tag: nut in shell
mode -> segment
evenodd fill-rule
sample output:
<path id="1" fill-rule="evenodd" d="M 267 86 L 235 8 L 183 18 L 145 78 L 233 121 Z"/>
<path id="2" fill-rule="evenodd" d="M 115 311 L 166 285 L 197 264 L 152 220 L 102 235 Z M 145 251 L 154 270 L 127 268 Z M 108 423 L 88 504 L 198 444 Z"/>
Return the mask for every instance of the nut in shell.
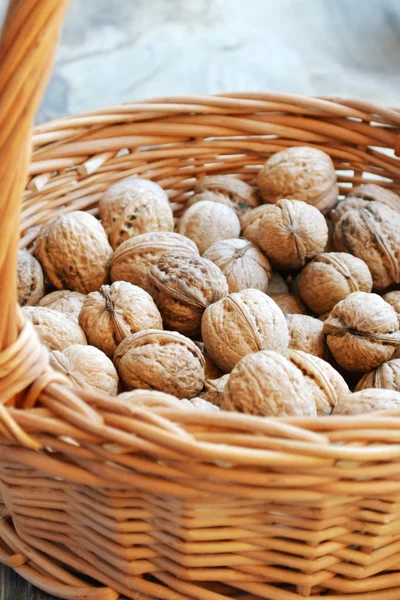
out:
<path id="1" fill-rule="evenodd" d="M 399 320 L 400 318 L 400 290 L 396 290 L 387 293 L 383 295 L 383 299 L 392 306 L 398 315 Z"/>
<path id="2" fill-rule="evenodd" d="M 152 287 L 152 295 L 161 313 L 166 328 L 174 329 L 183 334 L 193 336 L 200 332 L 202 316 L 206 308 L 223 297 L 228 293 L 228 287 L 225 276 L 215 264 L 205 258 L 184 252 L 177 253 L 165 253 L 159 260 L 158 264 L 151 267 L 148 276 L 149 282 Z"/>
<path id="3" fill-rule="evenodd" d="M 258 230 L 261 219 L 264 214 L 271 211 L 271 205 L 262 205 L 247 211 L 241 216 L 240 221 L 242 232 L 243 237 L 254 244 L 254 245 L 259 246 L 258 240 L 259 238 L 259 232 Z"/>
<path id="4" fill-rule="evenodd" d="M 240 238 L 220 241 L 213 244 L 202 256 L 215 263 L 221 270 L 225 276 L 228 284 L 230 293 L 239 291 L 251 288 L 260 290 L 264 292 L 267 290 L 269 279 L 271 275 L 271 266 L 269 261 L 257 247 L 247 240 Z"/>
<path id="5" fill-rule="evenodd" d="M 59 291 L 51 292 L 45 296 L 38 302 L 38 306 L 46 307 L 66 314 L 73 320 L 78 323 L 79 314 L 86 296 L 80 293 L 67 290 L 61 290 Z"/>
<path id="6" fill-rule="evenodd" d="M 17 260 L 17 281 L 18 303 L 22 306 L 28 305 L 29 306 L 35 305 L 44 295 L 45 291 L 43 273 L 40 263 L 26 250 L 19 250 Z"/>
<path id="7" fill-rule="evenodd" d="M 306 306 L 300 297 L 290 293 L 283 293 L 281 294 L 270 294 L 271 297 L 279 307 L 280 307 L 284 314 L 293 314 L 304 315 L 308 314 L 308 310 Z"/>
<path id="8" fill-rule="evenodd" d="M 145 389 L 158 390 L 182 398 L 189 399 L 198 396 L 204 385 L 204 359 L 202 353 L 192 340 L 183 336 L 176 332 L 171 332 L 155 330 L 146 330 L 127 337 L 118 347 L 114 356 L 114 363 L 121 379 L 128 389 Z"/>
<path id="9" fill-rule="evenodd" d="M 273 300 L 259 290 L 250 289 L 231 294 L 207 308 L 203 316 L 201 329 L 203 340 L 212 359 L 224 372 L 230 372 L 241 359 L 248 354 L 262 350 L 275 350 L 283 353 L 287 348 L 289 343 L 288 325 L 281 310 Z"/>
<path id="10" fill-rule="evenodd" d="M 223 374 L 220 369 L 216 366 L 210 357 L 205 346 L 204 342 L 195 341 L 195 343 L 202 353 L 205 361 L 205 380 L 212 380 L 220 378 Z"/>
<path id="11" fill-rule="evenodd" d="M 400 410 L 400 393 L 396 391 L 392 390 L 375 388 L 358 391 L 341 400 L 336 406 L 333 411 L 333 415 L 364 415 L 373 412 L 389 410 Z"/>
<path id="12" fill-rule="evenodd" d="M 112 251 L 103 228 L 99 221 L 92 215 L 81 211 L 75 211 L 57 217 L 49 223 L 42 226 L 36 242 L 36 256 L 40 262 L 50 282 L 58 289 L 67 289 L 80 292 L 85 294 L 96 290 L 108 281 Z"/>
<path id="13" fill-rule="evenodd" d="M 365 374 L 356 386 L 356 391 L 372 388 L 379 388 L 393 390 L 400 392 L 400 359 L 394 359 L 382 364 L 376 369 Z"/>
<path id="14" fill-rule="evenodd" d="M 268 286 L 268 295 L 272 297 L 273 295 L 278 294 L 284 294 L 289 293 L 289 287 L 287 283 L 284 279 L 282 275 L 277 271 L 272 270 L 271 278 L 270 278 Z"/>
<path id="15" fill-rule="evenodd" d="M 189 199 L 189 205 L 202 200 L 218 202 L 226 205 L 234 209 L 239 216 L 248 210 L 257 206 L 260 202 L 257 191 L 244 181 L 233 175 L 214 175 L 207 176 L 198 181 L 195 187 L 195 195 Z"/>
<path id="16" fill-rule="evenodd" d="M 98 292 L 93 292 L 86 297 L 79 316 L 79 323 L 86 334 L 90 343 L 104 352 L 108 357 L 112 357 L 117 347 L 124 338 L 144 329 L 163 329 L 161 316 L 151 296 L 144 290 L 127 282 L 114 282 L 111 286 L 102 286 Z"/>
<path id="17" fill-rule="evenodd" d="M 348 371 L 355 371 L 364 372 L 372 370 L 391 358 L 396 348 L 400 343 L 399 322 L 395 310 L 378 295 L 361 292 L 356 292 L 349 295 L 335 306 L 324 323 L 324 331 L 330 351 L 338 364 Z"/>
<path id="18" fill-rule="evenodd" d="M 81 388 L 116 396 L 118 392 L 118 386 L 119 380 L 117 372 L 111 360 L 101 351 L 93 346 L 72 345 L 61 351 L 54 351 L 50 353 L 50 364 L 53 369 L 66 375 L 73 384 Z"/>
<path id="19" fill-rule="evenodd" d="M 368 201 L 376 201 L 382 203 L 399 212 L 400 212 L 400 196 L 392 191 L 376 184 L 363 184 L 351 190 L 351 192 L 347 195 L 345 200 L 356 199 L 360 199 Z"/>
<path id="20" fill-rule="evenodd" d="M 261 416 L 316 416 L 316 406 L 312 395 L 301 371 L 285 357 L 273 351 L 260 351 L 244 357 L 232 370 L 225 388 L 221 409 L 226 410 Z"/>
<path id="21" fill-rule="evenodd" d="M 74 344 L 80 344 L 84 345 L 87 343 L 85 335 L 80 326 L 72 319 L 65 314 L 48 308 L 36 306 L 34 307 L 24 307 L 22 310 L 23 315 L 30 320 L 35 327 L 41 342 L 49 350 L 62 350 Z"/>
<path id="22" fill-rule="evenodd" d="M 225 388 L 229 378 L 230 374 L 226 374 L 216 379 L 212 379 L 206 380 L 203 392 L 201 394 L 201 398 L 203 398 L 214 405 L 221 407 Z"/>
<path id="23" fill-rule="evenodd" d="M 323 322 L 320 320 L 307 315 L 297 314 L 287 314 L 286 316 L 289 332 L 289 349 L 298 350 L 311 354 L 325 360 L 329 358 L 329 353 L 326 342 L 325 335 L 323 332 Z"/>

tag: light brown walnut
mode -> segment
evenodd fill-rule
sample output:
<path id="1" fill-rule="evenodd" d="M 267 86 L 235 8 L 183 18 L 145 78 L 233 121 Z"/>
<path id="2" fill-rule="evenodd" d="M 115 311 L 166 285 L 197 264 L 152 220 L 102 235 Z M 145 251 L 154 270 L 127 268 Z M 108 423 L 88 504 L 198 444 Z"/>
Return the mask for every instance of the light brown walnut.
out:
<path id="1" fill-rule="evenodd" d="M 185 405 L 188 409 L 200 411 L 213 412 L 219 412 L 220 408 L 216 405 L 208 401 L 202 397 L 197 397 L 190 399 L 182 399 L 180 402 Z"/>
<path id="2" fill-rule="evenodd" d="M 49 223 L 42 226 L 36 242 L 36 256 L 40 262 L 50 282 L 58 289 L 67 289 L 80 292 L 85 294 L 96 290 L 108 281 L 112 251 L 101 223 L 95 217 L 88 213 L 79 211 L 75 211 L 57 217 Z"/>
<path id="3" fill-rule="evenodd" d="M 226 374 L 216 379 L 210 379 L 206 380 L 205 384 L 204 389 L 201 394 L 201 397 L 213 404 L 219 407 L 221 407 L 222 402 L 225 388 L 229 378 L 230 374 Z"/>
<path id="4" fill-rule="evenodd" d="M 228 206 L 223 204 L 209 201 L 201 201 L 195 203 L 187 209 L 179 221 L 178 228 L 179 233 L 186 236 L 195 242 L 201 254 L 202 254 L 214 243 L 221 240 L 234 238 L 240 236 L 240 222 L 234 210 Z"/>
<path id="5" fill-rule="evenodd" d="M 201 329 L 203 340 L 212 359 L 224 372 L 230 372 L 237 363 L 247 354 L 261 350 L 275 350 L 281 353 L 287 349 L 289 342 L 288 326 L 285 318 L 281 310 L 274 301 L 260 290 L 248 289 L 240 292 L 231 294 L 207 308 L 203 316 Z"/>
<path id="6" fill-rule="evenodd" d="M 328 229 L 325 219 L 319 210 L 301 201 L 281 199 L 270 210 L 262 215 L 258 229 L 258 244 L 278 269 L 297 269 L 303 267 L 307 261 L 324 250 L 328 239 Z"/>
<path id="7" fill-rule="evenodd" d="M 239 291 L 250 288 L 259 289 L 264 292 L 267 290 L 269 279 L 271 276 L 271 266 L 269 261 L 257 247 L 247 240 L 240 238 L 218 241 L 208 248 L 202 256 L 215 263 L 221 270 L 225 276 L 228 284 L 230 293 Z"/>
<path id="8" fill-rule="evenodd" d="M 152 289 L 152 295 L 161 313 L 164 323 L 167 328 L 173 329 L 183 334 L 193 336 L 200 332 L 202 315 L 205 309 L 211 304 L 218 301 L 228 293 L 228 287 L 225 276 L 215 264 L 205 258 L 184 252 L 164 253 L 159 260 L 158 264 L 151 267 L 148 276 Z"/>
<path id="9" fill-rule="evenodd" d="M 285 314 L 294 314 L 305 315 L 309 312 L 306 306 L 300 297 L 290 293 L 283 293 L 279 294 L 269 294 L 272 298 Z"/>
<path id="10" fill-rule="evenodd" d="M 151 267 L 157 263 L 161 256 L 167 252 L 188 252 L 198 255 L 199 253 L 197 246 L 193 241 L 186 237 L 176 233 L 170 232 L 157 231 L 141 234 L 125 241 L 115 250 L 112 261 L 111 272 L 111 281 L 127 281 L 148 291 L 150 287 L 148 281 L 148 272 Z"/>
<path id="11" fill-rule="evenodd" d="M 45 291 L 43 273 L 41 265 L 35 257 L 25 250 L 19 250 L 17 260 L 17 282 L 18 302 L 21 306 L 30 305 L 35 305 L 44 295 Z"/>
<path id="12" fill-rule="evenodd" d="M 58 291 L 52 292 L 45 296 L 38 302 L 38 306 L 46 307 L 66 314 L 73 320 L 78 323 L 79 314 L 86 296 L 86 295 L 80 293 L 67 290 L 62 290 Z"/>
<path id="13" fill-rule="evenodd" d="M 356 386 L 356 391 L 372 388 L 378 388 L 395 390 L 395 391 L 400 392 L 400 359 L 394 359 L 380 365 L 378 368 L 365 374 Z"/>
<path id="14" fill-rule="evenodd" d="M 272 296 L 276 294 L 280 294 L 289 293 L 289 289 L 288 285 L 281 274 L 278 271 L 272 270 L 271 278 L 270 278 L 268 286 L 268 295 Z"/>
<path id="15" fill-rule="evenodd" d="M 261 219 L 263 215 L 269 213 L 272 209 L 271 205 L 262 205 L 247 211 L 241 216 L 240 221 L 242 232 L 242 236 L 257 246 L 259 246 L 259 226 Z"/>
<path id="16" fill-rule="evenodd" d="M 200 195 L 206 200 L 221 202 L 233 208 L 239 215 L 247 210 L 255 207 L 260 204 L 260 199 L 258 195 L 257 190 L 244 181 L 233 175 L 211 175 L 202 178 L 197 183 L 194 190 L 196 196 Z"/>
<path id="17" fill-rule="evenodd" d="M 393 390 L 381 389 L 367 389 L 356 392 L 343 399 L 338 403 L 333 411 L 333 415 L 363 415 L 374 412 L 388 410 L 396 410 L 400 409 L 400 393 Z"/>
<path id="18" fill-rule="evenodd" d="M 50 364 L 53 369 L 66 375 L 73 384 L 83 389 L 94 390 L 98 392 L 116 396 L 118 392 L 118 388 L 119 380 L 117 372 L 111 360 L 101 351 L 93 346 L 72 345 L 61 351 L 54 351 L 50 353 Z"/>
<path id="19" fill-rule="evenodd" d="M 318 149 L 305 146 L 298 146 L 285 149 L 275 154 L 268 159 L 258 175 L 257 182 L 262 197 L 265 202 L 274 203 L 283 198 L 289 198 L 303 201 L 314 206 L 324 213 L 328 212 L 337 201 L 338 192 L 337 179 L 333 163 L 329 155 Z"/>
<path id="20" fill-rule="evenodd" d="M 367 206 L 369 201 L 376 201 L 386 205 L 400 213 L 400 196 L 392 191 L 375 184 L 365 184 L 353 189 L 344 200 L 340 201 L 336 207 L 332 211 L 332 219 L 335 225 L 347 210 L 352 208 L 363 207 Z"/>
<path id="21" fill-rule="evenodd" d="M 39 336 L 41 342 L 49 350 L 63 350 L 69 346 L 75 344 L 80 344 L 84 345 L 87 343 L 85 335 L 80 326 L 72 319 L 65 314 L 45 307 L 22 307 L 22 314 L 32 322 Z"/>
<path id="22" fill-rule="evenodd" d="M 367 206 L 348 210 L 337 223 L 335 229 L 335 246 L 338 250 L 347 252 L 365 261 L 369 268 L 373 279 L 373 285 L 375 289 L 384 289 L 395 283 L 400 283 L 400 213 L 378 202 L 370 201 Z"/>
<path id="23" fill-rule="evenodd" d="M 317 319 L 307 315 L 297 314 L 287 314 L 286 316 L 289 332 L 289 349 L 300 350 L 318 357 L 325 360 L 329 359 L 329 353 L 323 328 L 323 322 Z"/>
<path id="24" fill-rule="evenodd" d="M 233 369 L 226 385 L 221 406 L 222 410 L 234 411 L 261 416 L 316 416 L 315 402 L 303 375 L 301 371 L 285 357 L 273 351 L 260 351 L 244 357 Z"/>
<path id="25" fill-rule="evenodd" d="M 400 290 L 396 290 L 387 293 L 383 295 L 383 299 L 391 305 L 394 309 L 398 315 L 399 320 L 400 318 Z"/>
<path id="26" fill-rule="evenodd" d="M 158 390 L 182 398 L 189 399 L 198 396 L 204 385 L 204 359 L 202 353 L 192 340 L 183 336 L 176 332 L 162 331 L 151 329 L 128 336 L 118 347 L 114 356 L 114 363 L 122 381 L 128 389 L 147 389 Z"/>
<path id="27" fill-rule="evenodd" d="M 122 401 L 134 408 L 145 409 L 153 408 L 154 409 L 165 408 L 175 410 L 191 410 L 210 411 L 214 412 L 219 411 L 218 407 L 200 397 L 196 397 L 189 399 L 179 399 L 169 394 L 153 390 L 147 390 L 135 389 L 135 390 L 124 392 L 118 395 L 117 400 Z"/>
<path id="28" fill-rule="evenodd" d="M 331 413 L 336 404 L 349 395 L 350 391 L 347 384 L 341 375 L 326 361 L 318 357 L 302 351 L 296 350 L 289 350 L 286 355 L 289 360 L 301 371 L 305 379 L 305 382 L 315 402 L 318 415 L 326 415 Z"/>
<path id="29" fill-rule="evenodd" d="M 395 309 L 376 294 L 361 292 L 355 292 L 346 297 L 333 308 L 330 315 L 324 323 L 324 332 L 327 336 L 327 341 L 329 348 L 338 364 L 348 371 L 355 371 L 364 372 L 372 370 L 391 358 L 396 348 L 400 343 L 399 323 Z"/>
<path id="30" fill-rule="evenodd" d="M 298 283 L 298 287 L 301 297 L 313 312 L 319 315 L 330 312 L 335 305 L 350 294 L 357 291 L 368 292 L 372 291 L 372 276 L 366 263 L 362 260 L 349 254 L 341 252 L 321 253 L 308 263 L 301 271 Z"/>
<path id="31" fill-rule="evenodd" d="M 146 329 L 163 329 L 162 319 L 159 311 L 150 295 L 142 289 L 127 282 L 114 282 L 111 286 L 102 286 L 98 292 L 93 292 L 86 297 L 79 316 L 79 324 L 86 333 L 89 343 L 103 351 L 108 357 L 112 357 L 117 347 L 122 340 L 134 333 Z"/>
<path id="32" fill-rule="evenodd" d="M 205 361 L 205 380 L 212 380 L 220 378 L 223 374 L 221 370 L 215 364 L 210 357 L 206 348 L 204 342 L 195 341 L 195 343 L 202 353 Z"/>

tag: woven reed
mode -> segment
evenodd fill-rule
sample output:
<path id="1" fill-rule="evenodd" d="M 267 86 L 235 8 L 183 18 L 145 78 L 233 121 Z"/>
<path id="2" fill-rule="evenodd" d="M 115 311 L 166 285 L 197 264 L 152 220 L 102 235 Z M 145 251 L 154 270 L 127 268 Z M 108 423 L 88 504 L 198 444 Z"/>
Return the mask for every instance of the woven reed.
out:
<path id="1" fill-rule="evenodd" d="M 198 177 L 213 173 L 235 173 L 251 183 L 260 165 L 273 152 L 295 144 L 320 147 L 331 155 L 338 171 L 342 194 L 351 185 L 383 178 L 382 185 L 400 191 L 400 165 L 393 152 L 399 140 L 400 112 L 364 102 L 266 93 L 168 98 L 124 105 L 43 125 L 34 131 L 32 158 L 29 130 L 48 75 L 60 25 L 67 2 L 59 0 L 13 0 L 0 47 L 0 210 L 0 310 L 0 560 L 37 586 L 61 598 L 96 600 L 136 599 L 195 600 L 298 600 L 303 597 L 362 600 L 400 600 L 400 433 L 396 412 L 370 416 L 268 419 L 226 413 L 199 414 L 179 410 L 174 404 L 152 403 L 144 391 L 142 407 L 72 389 L 64 378 L 53 373 L 29 323 L 23 323 L 16 309 L 15 268 L 17 246 L 32 248 L 39 226 L 60 213 L 78 209 L 97 213 L 96 204 L 103 190 L 123 177 L 135 174 L 155 180 L 167 190 L 177 216 L 181 213 Z"/>

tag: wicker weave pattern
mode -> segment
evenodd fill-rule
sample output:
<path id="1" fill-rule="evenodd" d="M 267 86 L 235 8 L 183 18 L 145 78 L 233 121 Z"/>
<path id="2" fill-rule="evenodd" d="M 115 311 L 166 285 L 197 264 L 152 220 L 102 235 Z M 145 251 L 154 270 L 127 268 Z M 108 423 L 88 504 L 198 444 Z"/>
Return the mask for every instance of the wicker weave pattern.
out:
<path id="1" fill-rule="evenodd" d="M 383 185 L 400 191 L 400 165 L 393 152 L 399 140 L 400 112 L 364 102 L 267 93 L 167 98 L 130 104 L 43 125 L 35 130 L 27 184 L 25 179 L 29 150 L 27 136 L 47 75 L 66 1 L 58 0 L 12 0 L 0 51 L 0 153 L 1 211 L 0 234 L 0 560 L 42 589 L 66 599 L 113 600 L 123 596 L 137 600 L 298 600 L 303 597 L 363 600 L 400 600 L 400 433 L 396 414 L 353 417 L 262 419 L 227 413 L 197 414 L 145 398 L 141 407 L 72 389 L 64 378 L 49 371 L 47 358 L 29 323 L 23 323 L 15 309 L 15 261 L 22 194 L 21 247 L 32 248 L 40 225 L 60 213 L 80 209 L 95 212 L 102 191 L 123 177 L 135 174 L 155 180 L 168 191 L 176 216 L 180 215 L 198 177 L 213 173 L 235 173 L 251 183 L 259 167 L 271 153 L 294 144 L 318 146 L 331 155 L 338 171 L 341 191 L 354 184 L 384 178 Z"/>

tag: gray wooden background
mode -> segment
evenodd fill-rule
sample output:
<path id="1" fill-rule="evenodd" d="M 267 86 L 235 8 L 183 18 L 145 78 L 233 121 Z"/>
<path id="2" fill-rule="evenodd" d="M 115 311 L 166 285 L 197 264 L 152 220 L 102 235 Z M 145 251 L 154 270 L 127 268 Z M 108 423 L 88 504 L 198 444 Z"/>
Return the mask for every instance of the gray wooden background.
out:
<path id="1" fill-rule="evenodd" d="M 237 90 L 273 90 L 308 94 L 352 96 L 396 106 L 400 106 L 400 0 L 72 0 L 65 25 L 54 73 L 37 118 L 39 122 L 70 114 L 76 114 L 123 101 L 175 94 L 208 93 Z M 50 596 L 34 589 L 7 569 L 0 567 L 0 600 L 51 600 Z M 0 0 L 0 16 L 5 11 L 6 1 Z"/>

